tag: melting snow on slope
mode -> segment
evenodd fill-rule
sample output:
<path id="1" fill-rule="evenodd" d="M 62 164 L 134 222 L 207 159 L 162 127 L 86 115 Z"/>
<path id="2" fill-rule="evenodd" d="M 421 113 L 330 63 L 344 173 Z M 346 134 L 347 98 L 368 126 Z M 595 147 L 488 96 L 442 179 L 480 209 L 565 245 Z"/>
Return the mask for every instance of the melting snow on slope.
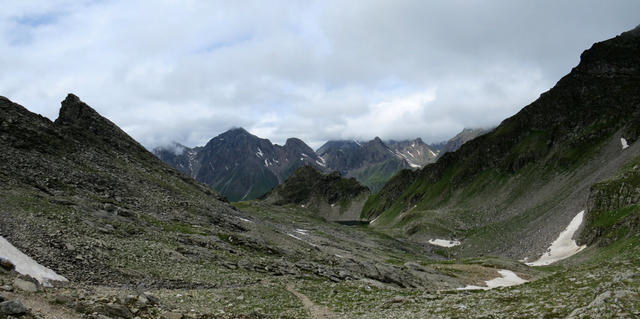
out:
<path id="1" fill-rule="evenodd" d="M 253 223 L 251 220 L 237 216 L 235 216 L 236 218 L 242 221 L 250 223 Z"/>
<path id="2" fill-rule="evenodd" d="M 551 245 L 545 254 L 543 254 L 538 260 L 526 264 L 530 266 L 539 266 L 548 265 L 552 263 L 569 257 L 577 253 L 586 248 L 586 245 L 578 246 L 575 240 L 572 239 L 575 233 L 582 223 L 584 215 L 584 210 L 575 216 L 566 228 Z"/>
<path id="3" fill-rule="evenodd" d="M 20 251 L 3 237 L 0 235 L 0 257 L 6 258 L 16 266 L 16 271 L 22 274 L 31 276 L 37 280 L 46 287 L 50 287 L 52 285 L 48 281 L 68 281 L 66 278 L 57 274 L 52 270 L 44 266 L 39 264 L 34 260 Z"/>
<path id="4" fill-rule="evenodd" d="M 628 143 L 626 139 L 621 137 L 620 139 L 622 147 L 623 150 L 629 147 Z"/>
<path id="5" fill-rule="evenodd" d="M 434 239 L 430 239 L 429 242 L 430 244 L 442 247 L 452 247 L 457 246 L 461 244 L 461 242 L 457 240 Z"/>
<path id="6" fill-rule="evenodd" d="M 503 269 L 503 270 L 498 271 L 501 277 L 495 278 L 484 282 L 488 285 L 486 287 L 471 285 L 465 286 L 467 287 L 458 288 L 458 290 L 479 290 L 477 289 L 488 290 L 493 288 L 502 287 L 507 287 L 522 284 L 527 282 L 527 280 L 521 278 L 516 274 L 512 271 Z"/>

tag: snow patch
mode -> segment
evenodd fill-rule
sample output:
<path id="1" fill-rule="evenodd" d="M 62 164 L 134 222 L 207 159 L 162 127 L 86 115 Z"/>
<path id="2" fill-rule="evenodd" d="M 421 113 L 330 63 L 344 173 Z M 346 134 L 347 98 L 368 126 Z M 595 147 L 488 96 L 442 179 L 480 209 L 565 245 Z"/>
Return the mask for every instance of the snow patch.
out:
<path id="1" fill-rule="evenodd" d="M 407 163 L 413 168 L 421 168 L 421 166 L 412 162 L 407 160 Z"/>
<path id="2" fill-rule="evenodd" d="M 51 287 L 50 281 L 69 281 L 64 277 L 59 275 L 52 270 L 38 263 L 30 257 L 23 253 L 9 242 L 4 237 L 0 236 L 0 256 L 7 259 L 13 263 L 17 272 L 24 275 L 28 275 L 34 278 L 44 286 L 47 287 Z"/>
<path id="3" fill-rule="evenodd" d="M 503 269 L 497 272 L 502 276 L 500 277 L 485 281 L 486 287 L 471 285 L 465 286 L 467 287 L 457 288 L 457 290 L 480 290 L 478 289 L 487 290 L 499 287 L 506 287 L 513 286 L 521 284 L 528 282 L 527 280 L 521 278 L 516 274 L 512 271 Z"/>
<path id="4" fill-rule="evenodd" d="M 354 140 L 353 140 L 358 146 L 362 147 L 362 146 L 358 141 Z"/>
<path id="5" fill-rule="evenodd" d="M 623 150 L 629 147 L 627 140 L 625 138 L 621 137 L 620 139 L 622 147 Z"/>
<path id="6" fill-rule="evenodd" d="M 327 165 L 321 162 L 316 160 L 315 162 L 319 165 L 323 167 L 327 167 L 325 166 Z"/>
<path id="7" fill-rule="evenodd" d="M 236 218 L 242 221 L 250 223 L 253 223 L 251 220 L 237 216 L 235 216 Z"/>
<path id="8" fill-rule="evenodd" d="M 433 239 L 430 239 L 429 242 L 430 244 L 442 247 L 448 247 L 446 248 L 457 246 L 461 244 L 461 242 L 457 240 L 434 239 Z"/>
<path id="9" fill-rule="evenodd" d="M 435 157 L 438 155 L 431 150 L 428 151 L 433 155 L 431 156 Z"/>
<path id="10" fill-rule="evenodd" d="M 308 242 L 297 236 L 289 233 L 287 233 L 287 235 L 295 239 L 299 240 L 308 244 L 314 247 L 318 247 L 318 246 L 312 243 Z"/>
<path id="11" fill-rule="evenodd" d="M 586 248 L 586 245 L 578 246 L 575 240 L 572 239 L 575 233 L 583 222 L 584 210 L 576 215 L 565 229 L 560 234 L 556 240 L 551 244 L 546 253 L 541 256 L 538 260 L 526 264 L 530 266 L 539 266 L 548 265 L 557 261 L 568 258 Z"/>
<path id="12" fill-rule="evenodd" d="M 258 146 L 258 151 L 256 152 L 256 156 L 261 158 L 265 155 L 264 154 Z"/>
<path id="13" fill-rule="evenodd" d="M 303 235 L 308 235 L 308 230 L 302 229 L 296 229 L 295 232 L 300 234 Z"/>

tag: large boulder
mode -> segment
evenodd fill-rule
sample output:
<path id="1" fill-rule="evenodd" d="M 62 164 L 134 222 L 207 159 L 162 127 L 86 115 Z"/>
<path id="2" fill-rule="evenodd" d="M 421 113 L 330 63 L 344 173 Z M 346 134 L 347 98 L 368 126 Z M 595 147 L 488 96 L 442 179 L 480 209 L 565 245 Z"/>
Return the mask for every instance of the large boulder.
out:
<path id="1" fill-rule="evenodd" d="M 27 313 L 27 309 L 18 301 L 3 301 L 5 302 L 0 302 L 0 315 L 6 316 L 13 315 L 23 315 Z"/>

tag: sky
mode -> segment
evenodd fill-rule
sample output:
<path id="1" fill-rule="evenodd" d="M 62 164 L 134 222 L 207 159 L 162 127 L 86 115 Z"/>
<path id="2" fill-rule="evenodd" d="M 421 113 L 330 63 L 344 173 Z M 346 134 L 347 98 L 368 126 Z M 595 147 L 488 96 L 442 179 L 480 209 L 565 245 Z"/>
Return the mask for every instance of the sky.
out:
<path id="1" fill-rule="evenodd" d="M 288 137 L 298 137 L 315 148 L 332 139 L 412 139 L 420 136 L 427 143 L 447 140 L 465 127 L 492 127 L 514 114 L 552 86 L 578 64 L 580 53 L 596 43 L 640 25 L 640 0 L 541 0 L 535 1 L 491 0 L 406 1 L 402 0 L 243 1 L 99 0 L 3 0 L 0 21 L 0 94 L 54 121 L 66 93 L 73 93 L 150 149 L 174 141 L 194 147 L 235 126 L 281 145 Z"/>

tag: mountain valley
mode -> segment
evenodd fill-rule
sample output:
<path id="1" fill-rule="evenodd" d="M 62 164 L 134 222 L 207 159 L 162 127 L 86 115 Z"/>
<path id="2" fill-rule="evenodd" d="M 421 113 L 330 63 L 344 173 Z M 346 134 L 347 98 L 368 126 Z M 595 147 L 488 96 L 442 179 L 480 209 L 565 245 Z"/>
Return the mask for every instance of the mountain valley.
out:
<path id="1" fill-rule="evenodd" d="M 637 318 L 640 314 L 640 142 L 640 27 L 596 44 L 582 54 L 578 65 L 539 98 L 493 129 L 467 129 L 436 150 L 419 139 L 406 141 L 329 141 L 315 151 L 295 137 L 281 146 L 236 127 L 210 140 L 206 145 L 192 148 L 177 143 L 151 152 L 72 93 L 62 101 L 57 120 L 52 121 L 0 96 L 0 318 L 444 318 Z"/>

